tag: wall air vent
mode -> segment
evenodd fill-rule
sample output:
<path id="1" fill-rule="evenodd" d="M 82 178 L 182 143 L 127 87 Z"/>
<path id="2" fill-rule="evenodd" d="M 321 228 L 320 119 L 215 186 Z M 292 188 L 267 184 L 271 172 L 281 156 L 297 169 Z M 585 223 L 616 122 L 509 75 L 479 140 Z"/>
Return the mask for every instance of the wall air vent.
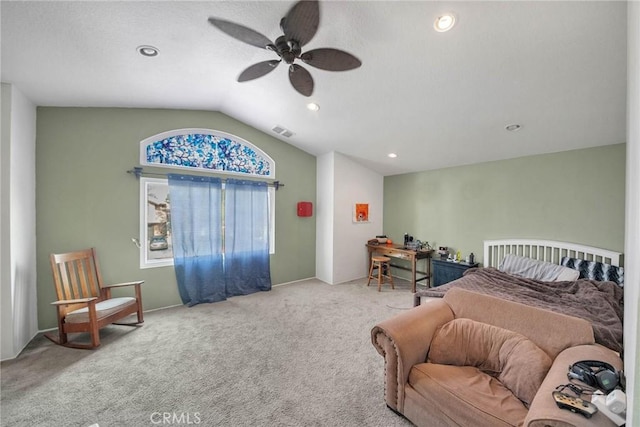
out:
<path id="1" fill-rule="evenodd" d="M 291 131 L 281 126 L 277 125 L 272 128 L 272 129 L 274 132 L 286 137 L 290 137 L 294 134 Z"/>

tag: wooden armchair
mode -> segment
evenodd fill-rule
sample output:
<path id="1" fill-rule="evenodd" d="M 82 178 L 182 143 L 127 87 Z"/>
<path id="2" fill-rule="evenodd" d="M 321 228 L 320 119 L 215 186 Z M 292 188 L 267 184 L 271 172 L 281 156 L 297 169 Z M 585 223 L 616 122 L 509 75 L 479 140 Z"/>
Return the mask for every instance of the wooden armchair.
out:
<path id="1" fill-rule="evenodd" d="M 141 284 L 145 281 L 137 281 L 108 285 L 104 285 L 94 247 L 89 249 L 61 254 L 50 254 L 50 261 L 58 300 L 51 303 L 56 307 L 58 320 L 58 335 L 44 334 L 47 338 L 58 344 L 70 347 L 91 349 L 100 346 L 99 329 L 110 324 L 136 326 L 143 323 L 143 317 L 141 291 Z M 89 332 L 91 336 L 91 344 L 69 343 L 67 333 Z M 111 297 L 111 288 L 133 286 L 135 291 L 135 297 Z M 116 323 L 121 319 L 137 312 L 137 322 L 129 323 Z"/>

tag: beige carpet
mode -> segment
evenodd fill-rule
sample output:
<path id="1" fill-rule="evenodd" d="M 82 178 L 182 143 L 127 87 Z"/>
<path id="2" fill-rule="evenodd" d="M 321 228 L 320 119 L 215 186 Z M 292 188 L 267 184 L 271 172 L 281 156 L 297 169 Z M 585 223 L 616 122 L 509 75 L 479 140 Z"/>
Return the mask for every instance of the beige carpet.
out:
<path id="1" fill-rule="evenodd" d="M 221 426 L 406 426 L 411 424 L 387 408 L 383 399 L 383 359 L 370 343 L 370 329 L 377 322 L 412 307 L 412 297 L 408 283 L 398 281 L 395 291 L 385 285 L 380 293 L 375 286 L 367 287 L 365 279 L 333 286 L 312 280 L 275 287 L 272 291 L 232 298 L 225 302 L 199 305 L 191 308 L 177 307 L 146 313 L 143 327 L 109 326 L 101 331 L 102 347 L 93 351 L 70 349 L 58 346 L 39 336 L 14 360 L 3 362 L 1 366 L 1 426 L 89 426 L 97 422 L 101 427 L 118 426 L 188 425 Z M 146 283 L 143 293 L 154 292 L 153 283 Z"/>

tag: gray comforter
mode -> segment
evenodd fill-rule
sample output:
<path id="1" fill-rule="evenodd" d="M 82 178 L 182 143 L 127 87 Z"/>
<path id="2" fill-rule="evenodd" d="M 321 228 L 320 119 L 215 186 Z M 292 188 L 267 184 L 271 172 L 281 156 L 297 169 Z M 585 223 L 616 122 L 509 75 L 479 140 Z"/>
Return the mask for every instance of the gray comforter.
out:
<path id="1" fill-rule="evenodd" d="M 420 296 L 441 297 L 452 287 L 459 287 L 475 292 L 487 294 L 501 298 L 585 319 L 592 323 L 595 341 L 618 352 L 622 351 L 623 288 L 612 282 L 601 282 L 584 279 L 572 282 L 543 282 L 510 275 L 493 268 L 476 268 L 467 270 L 462 278 L 436 288 L 420 291 Z"/>

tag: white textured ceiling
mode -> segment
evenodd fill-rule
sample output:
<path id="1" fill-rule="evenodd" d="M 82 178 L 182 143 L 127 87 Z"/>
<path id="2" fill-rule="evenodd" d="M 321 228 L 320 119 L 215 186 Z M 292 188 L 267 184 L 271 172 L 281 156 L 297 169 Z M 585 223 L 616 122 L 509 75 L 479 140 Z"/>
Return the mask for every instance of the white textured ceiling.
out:
<path id="1" fill-rule="evenodd" d="M 170 108 L 220 111 L 317 156 L 335 150 L 383 174 L 388 175 L 625 142 L 626 102 L 626 1 L 459 2 L 399 1 L 321 1 L 319 30 L 304 50 L 329 46 L 351 52 L 363 62 L 362 68 L 345 72 L 329 72 L 306 66 L 315 80 L 315 92 L 309 99 L 297 93 L 288 82 L 287 67 L 282 65 L 264 77 L 240 84 L 235 81 L 240 72 L 253 63 L 275 58 L 275 54 L 234 40 L 208 23 L 209 16 L 230 20 L 254 29 L 273 40 L 281 34 L 278 23 L 294 2 L 80 1 L 1 1 L 1 81 L 13 84 L 39 106 L 80 106 Z M 435 18 L 444 12 L 454 12 L 459 22 L 449 33 L 437 33 L 432 29 Z M 140 56 L 135 47 L 148 44 L 158 47 L 161 54 L 153 59 Z M 270 130 L 277 124 L 295 132 L 291 138 L 280 137 Z M 320 112 L 311 112 L 304 107 L 310 100 L 320 104 Z M 512 122 L 523 125 L 519 132 L 508 132 L 503 128 Z M 387 158 L 388 152 L 397 152 L 398 159 Z"/>

